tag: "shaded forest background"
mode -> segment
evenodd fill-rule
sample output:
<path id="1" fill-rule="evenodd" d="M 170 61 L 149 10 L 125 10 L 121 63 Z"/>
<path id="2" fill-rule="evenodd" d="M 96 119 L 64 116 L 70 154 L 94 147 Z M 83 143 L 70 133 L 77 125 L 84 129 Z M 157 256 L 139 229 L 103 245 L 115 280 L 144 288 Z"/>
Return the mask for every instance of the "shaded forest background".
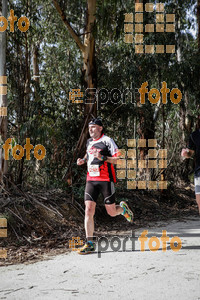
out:
<path id="1" fill-rule="evenodd" d="M 187 145 L 189 135 L 197 126 L 200 113 L 200 4 L 200 0 L 165 0 L 165 13 L 175 13 L 176 17 L 175 27 L 177 33 L 149 34 L 144 35 L 145 44 L 176 44 L 176 54 L 135 54 L 134 45 L 124 43 L 124 13 L 134 13 L 134 1 L 105 0 L 101 1 L 91 0 L 85 1 L 31 0 L 15 1 L 9 0 L 7 10 L 14 9 L 16 17 L 25 16 L 30 19 L 30 29 L 25 33 L 19 31 L 15 22 L 15 32 L 11 33 L 8 28 L 5 35 L 6 41 L 6 74 L 8 78 L 8 93 L 7 97 L 8 117 L 1 117 L 0 142 L 2 146 L 7 138 L 13 137 L 13 145 L 25 145 L 27 137 L 33 145 L 42 144 L 46 149 L 46 158 L 40 161 L 32 155 L 30 161 L 23 158 L 17 161 L 12 158 L 6 163 L 1 156 L 1 211 L 4 216 L 12 216 L 20 225 L 13 230 L 20 241 L 20 232 L 28 228 L 29 220 L 24 211 L 17 211 L 13 205 L 14 202 L 26 207 L 26 202 L 31 202 L 38 206 L 49 207 L 49 214 L 58 211 L 61 206 L 55 207 L 56 199 L 65 200 L 75 206 L 77 211 L 83 216 L 83 201 L 86 167 L 77 167 L 76 158 L 84 156 L 88 121 L 94 116 L 102 117 L 105 128 L 105 133 L 114 139 L 119 148 L 126 148 L 127 140 L 131 138 L 158 139 L 158 148 L 168 149 L 168 167 L 162 174 L 168 182 L 168 191 L 140 191 L 145 201 L 141 202 L 147 213 L 153 214 L 155 207 L 148 207 L 148 198 L 158 199 L 169 204 L 170 192 L 175 189 L 179 194 L 181 183 L 190 187 L 193 180 L 194 160 L 182 160 L 180 156 L 181 149 Z M 116 87 L 121 91 L 128 89 L 140 88 L 144 81 L 148 81 L 148 89 L 154 88 L 161 90 L 163 80 L 167 83 L 169 89 L 177 88 L 181 90 L 183 97 L 182 101 L 176 105 L 169 100 L 169 94 L 167 104 L 151 104 L 147 99 L 144 105 L 139 104 L 139 94 L 136 93 L 134 104 L 129 93 L 125 103 L 114 104 L 110 101 L 106 104 L 97 105 L 92 103 L 88 105 L 72 103 L 69 99 L 69 91 L 79 88 L 85 93 L 86 88 L 106 89 L 110 91 Z M 125 182 L 119 181 L 115 189 L 123 199 L 133 199 L 134 191 L 127 191 Z M 150 14 L 144 13 L 144 22 L 154 23 L 155 13 Z M 140 149 L 140 157 L 145 159 L 149 149 Z M 144 211 L 141 206 L 138 210 L 138 216 L 143 215 Z M 162 215 L 166 208 L 161 205 L 159 211 Z M 154 178 L 159 174 L 151 173 L 149 177 Z M 52 201 L 50 205 L 46 205 L 48 198 Z M 195 197 L 191 189 L 190 196 Z M 0 4 L 1 13 L 3 0 Z M 34 230 L 30 227 L 29 234 Z M 146 3 L 155 1 L 142 1 Z"/>

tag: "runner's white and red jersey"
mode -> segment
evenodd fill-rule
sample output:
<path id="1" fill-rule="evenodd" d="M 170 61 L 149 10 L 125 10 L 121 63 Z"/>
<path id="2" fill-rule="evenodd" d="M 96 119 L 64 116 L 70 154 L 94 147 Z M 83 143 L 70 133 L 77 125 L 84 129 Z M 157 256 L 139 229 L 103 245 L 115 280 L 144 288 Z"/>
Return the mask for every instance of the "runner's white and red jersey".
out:
<path id="1" fill-rule="evenodd" d="M 88 168 L 87 177 L 87 181 L 109 181 L 116 182 L 116 179 L 115 172 L 113 164 L 106 162 L 101 161 L 98 159 L 94 157 L 94 151 L 99 151 L 101 155 L 107 156 L 110 157 L 116 157 L 119 155 L 118 150 L 118 148 L 114 141 L 109 137 L 103 134 L 102 135 L 99 139 L 95 140 L 91 139 L 93 138 L 88 139 L 86 147 L 87 149 L 87 170 Z"/>

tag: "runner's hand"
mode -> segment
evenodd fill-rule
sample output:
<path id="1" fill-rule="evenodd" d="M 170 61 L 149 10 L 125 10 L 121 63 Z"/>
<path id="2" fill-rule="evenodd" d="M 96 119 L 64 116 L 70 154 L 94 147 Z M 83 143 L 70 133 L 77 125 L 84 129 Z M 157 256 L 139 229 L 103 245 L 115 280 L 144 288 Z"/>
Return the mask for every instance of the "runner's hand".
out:
<path id="1" fill-rule="evenodd" d="M 79 166 L 85 164 L 85 161 L 83 159 L 79 158 L 77 160 L 77 165 Z"/>
<path id="2" fill-rule="evenodd" d="M 190 149 L 185 148 L 187 149 L 182 149 L 181 154 L 182 157 L 187 157 L 188 155 L 189 150 L 188 152 L 188 150 Z"/>

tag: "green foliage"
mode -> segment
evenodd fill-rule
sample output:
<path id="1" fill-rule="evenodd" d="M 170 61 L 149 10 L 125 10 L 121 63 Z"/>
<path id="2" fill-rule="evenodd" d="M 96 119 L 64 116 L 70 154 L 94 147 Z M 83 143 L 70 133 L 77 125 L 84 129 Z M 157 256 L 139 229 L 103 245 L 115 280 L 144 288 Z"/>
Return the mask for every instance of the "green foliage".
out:
<path id="1" fill-rule="evenodd" d="M 25 138 L 30 137 L 32 145 L 43 144 L 47 152 L 44 162 L 37 163 L 35 158 L 23 162 L 24 174 L 24 181 L 33 184 L 43 185 L 47 187 L 65 187 L 62 177 L 72 157 L 83 125 L 84 115 L 84 108 L 82 104 L 72 104 L 69 100 L 69 90 L 75 88 L 80 88 L 83 92 L 82 74 L 81 70 L 83 65 L 82 55 L 56 10 L 52 1 L 48 0 L 43 1 L 39 0 L 28 2 L 24 0 L 11 1 L 9 3 L 9 9 L 13 8 L 17 16 L 25 15 L 30 18 L 31 25 L 26 35 L 17 30 L 13 33 L 8 33 L 7 58 L 8 82 L 8 121 L 9 131 L 8 136 L 13 136 L 20 145 L 25 144 Z M 166 1 L 166 11 L 169 13 L 176 12 L 176 35 L 172 35 L 176 44 L 180 44 L 181 60 L 177 61 L 177 55 L 166 54 L 144 55 L 138 55 L 134 53 L 134 45 L 124 44 L 124 14 L 134 12 L 134 5 L 132 1 L 103 0 L 105 1 L 97 1 L 96 22 L 93 32 L 95 39 L 95 54 L 98 83 L 98 89 L 105 88 L 111 91 L 114 87 L 123 92 L 126 88 L 140 88 L 143 82 L 148 81 L 148 89 L 154 88 L 161 89 L 161 81 L 166 81 L 170 90 L 176 87 L 182 91 L 184 104 L 188 113 L 194 121 L 199 110 L 199 56 L 196 39 L 189 30 L 194 27 L 196 21 L 191 13 L 195 13 L 195 1 L 174 1 L 170 0 Z M 181 140 L 180 119 L 180 104 L 176 105 L 172 104 L 168 97 L 168 102 L 163 108 L 162 104 L 152 105 L 146 98 L 146 104 L 141 106 L 137 104 L 140 95 L 136 93 L 133 104 L 129 95 L 125 104 L 114 104 L 110 101 L 106 104 L 99 107 L 98 113 L 104 120 L 107 134 L 114 138 L 119 147 L 124 147 L 127 138 L 139 137 L 139 126 L 143 126 L 147 129 L 155 129 L 154 136 L 159 139 L 160 147 L 163 140 L 169 150 L 169 159 L 172 154 L 175 142 Z M 60 1 L 61 6 L 65 13 L 68 20 L 83 43 L 87 8 L 87 1 Z M 172 36 L 166 33 L 162 35 L 145 35 L 144 40 L 145 44 L 163 43 L 172 44 Z M 39 85 L 35 82 L 33 75 L 32 56 L 34 47 L 38 47 L 39 79 Z M 75 178 L 79 178 L 78 185 L 74 188 L 74 192 L 77 197 L 82 197 L 82 188 L 80 184 L 84 181 L 84 176 L 80 175 L 79 170 L 74 163 L 73 168 Z M 19 171 L 19 163 L 11 161 L 9 166 L 17 181 Z M 25 90 L 26 82 L 30 75 L 30 84 L 27 95 Z M 179 152 L 174 160 L 174 164 L 180 163 Z M 141 115 L 145 115 L 145 123 L 140 125 Z M 188 102 L 185 101 L 185 91 L 189 96 Z M 163 125 L 165 129 L 163 137 Z"/>

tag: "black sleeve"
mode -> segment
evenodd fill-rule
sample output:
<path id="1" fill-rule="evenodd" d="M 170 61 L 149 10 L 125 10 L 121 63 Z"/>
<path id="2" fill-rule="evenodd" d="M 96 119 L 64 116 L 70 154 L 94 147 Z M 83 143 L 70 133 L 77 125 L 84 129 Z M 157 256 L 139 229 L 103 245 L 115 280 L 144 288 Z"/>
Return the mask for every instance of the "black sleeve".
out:
<path id="1" fill-rule="evenodd" d="M 191 133 L 188 144 L 188 149 L 193 150 L 195 151 L 196 149 L 196 143 L 195 145 L 194 140 Z"/>

